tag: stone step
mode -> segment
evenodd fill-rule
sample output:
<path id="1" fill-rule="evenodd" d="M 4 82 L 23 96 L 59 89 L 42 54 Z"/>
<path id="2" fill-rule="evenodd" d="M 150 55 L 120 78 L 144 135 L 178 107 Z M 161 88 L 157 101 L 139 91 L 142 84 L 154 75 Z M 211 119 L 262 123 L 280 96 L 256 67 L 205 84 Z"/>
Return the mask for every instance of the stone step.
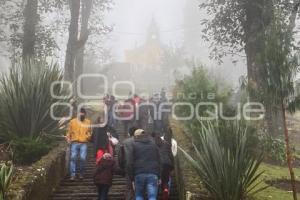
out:
<path id="1" fill-rule="evenodd" d="M 70 181 L 70 177 L 66 176 L 61 182 L 58 188 L 54 192 L 50 198 L 50 200 L 97 200 L 97 189 L 93 182 L 93 176 L 95 168 L 95 159 L 93 155 L 93 150 L 91 144 L 89 144 L 88 154 L 87 161 L 85 168 L 85 175 L 83 180 L 76 179 L 75 181 Z M 127 190 L 126 181 L 125 177 L 115 174 L 113 178 L 113 182 L 109 192 L 109 200 L 124 200 Z M 171 189 L 170 200 L 178 200 L 178 194 L 176 185 L 174 180 Z M 121 142 L 125 137 L 123 133 L 119 138 Z"/>
<path id="2" fill-rule="evenodd" d="M 54 200 L 63 199 L 82 199 L 93 199 L 98 197 L 98 193 L 96 192 L 91 192 L 87 193 L 79 193 L 57 194 L 53 195 L 52 199 Z M 117 198 L 118 199 L 124 199 L 124 194 L 121 193 L 117 191 L 115 192 L 111 192 L 110 190 L 109 195 L 109 199 L 111 199 L 113 200 Z M 175 195 L 170 195 L 169 199 L 172 200 L 178 200 L 177 193 L 175 197 Z"/>

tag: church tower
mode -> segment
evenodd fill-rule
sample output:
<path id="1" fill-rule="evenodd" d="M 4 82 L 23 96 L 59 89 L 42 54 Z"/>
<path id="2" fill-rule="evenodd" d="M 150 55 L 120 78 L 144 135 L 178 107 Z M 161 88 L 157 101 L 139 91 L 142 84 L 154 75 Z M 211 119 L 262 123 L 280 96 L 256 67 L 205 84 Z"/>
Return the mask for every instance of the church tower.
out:
<path id="1" fill-rule="evenodd" d="M 149 27 L 148 28 L 144 44 L 141 45 L 134 49 L 128 50 L 125 51 L 125 57 L 126 61 L 125 62 L 129 63 L 135 66 L 140 70 L 146 70 L 150 69 L 155 70 L 159 70 L 160 68 L 161 62 L 162 46 L 159 35 L 159 29 L 155 20 L 153 18 L 152 20 Z"/>

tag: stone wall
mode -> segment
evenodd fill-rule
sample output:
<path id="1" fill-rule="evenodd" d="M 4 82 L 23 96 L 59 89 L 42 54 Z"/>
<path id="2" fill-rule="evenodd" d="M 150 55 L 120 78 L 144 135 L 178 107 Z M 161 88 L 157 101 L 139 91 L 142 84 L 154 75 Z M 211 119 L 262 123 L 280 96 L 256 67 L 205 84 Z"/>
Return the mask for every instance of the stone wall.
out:
<path id="1" fill-rule="evenodd" d="M 56 186 L 58 185 L 61 180 L 66 174 L 66 169 L 65 165 L 66 161 L 66 153 L 67 145 L 65 142 L 61 142 L 52 150 L 45 156 L 40 160 L 29 167 L 24 169 L 18 168 L 16 170 L 16 175 L 10 188 L 8 192 L 8 200 L 47 200 Z"/>
<path id="2" fill-rule="evenodd" d="M 203 186 L 200 178 L 196 171 L 184 156 L 182 152 L 178 149 L 178 153 L 175 159 L 175 174 L 178 187 L 178 190 L 181 200 L 209 200 L 208 194 Z M 191 139 L 184 129 L 180 122 L 175 121 L 171 121 L 171 125 L 173 132 L 174 137 L 177 141 L 178 145 L 192 156 L 195 153 L 193 149 Z"/>

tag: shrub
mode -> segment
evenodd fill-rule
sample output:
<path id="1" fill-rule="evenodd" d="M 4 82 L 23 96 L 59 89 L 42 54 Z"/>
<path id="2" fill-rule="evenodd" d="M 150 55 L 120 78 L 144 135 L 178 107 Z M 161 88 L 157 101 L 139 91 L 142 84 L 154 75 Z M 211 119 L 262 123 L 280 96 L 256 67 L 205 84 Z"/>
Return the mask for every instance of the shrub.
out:
<path id="1" fill-rule="evenodd" d="M 224 111 L 224 116 L 234 116 L 235 109 L 230 108 L 229 103 L 232 93 L 231 87 L 228 84 L 212 75 L 209 74 L 207 70 L 202 67 L 198 67 L 193 69 L 192 74 L 187 76 L 182 80 L 177 80 L 176 85 L 174 89 L 173 96 L 175 102 L 186 102 L 191 104 L 196 109 L 196 105 L 202 102 L 217 103 L 217 104 L 222 103 L 223 105 L 222 111 Z M 199 116 L 204 117 L 210 117 L 214 115 L 215 109 L 213 106 L 201 106 L 194 112 L 199 114 Z M 194 118 L 186 121 L 185 125 L 191 133 L 195 129 L 201 129 L 201 125 L 196 117 L 192 117 Z M 175 112 L 177 116 L 185 117 L 190 115 L 190 110 L 189 106 L 177 106 Z M 230 115 L 226 114 L 230 111 Z"/>
<path id="2" fill-rule="evenodd" d="M 24 165 L 28 165 L 39 160 L 40 158 L 48 153 L 50 149 L 50 146 L 42 141 L 27 139 L 29 138 L 22 138 L 24 139 L 19 139 L 12 141 L 13 157 L 13 159 L 14 163 Z"/>
<path id="3" fill-rule="evenodd" d="M 264 150 L 266 159 L 270 159 L 273 161 L 279 162 L 280 164 L 284 164 L 286 161 L 286 152 L 285 143 L 283 139 L 278 138 L 274 138 L 268 135 L 263 135 L 263 136 L 260 141 L 261 148 Z"/>
<path id="4" fill-rule="evenodd" d="M 185 155 L 195 168 L 202 179 L 203 183 L 214 199 L 221 200 L 242 200 L 264 189 L 255 187 L 259 184 L 258 178 L 261 176 L 262 172 L 258 173 L 258 168 L 262 161 L 262 154 L 253 153 L 253 150 L 250 145 L 252 140 L 247 133 L 247 128 L 237 122 L 226 121 L 223 125 L 208 123 L 208 125 L 202 125 L 202 130 L 197 132 L 199 140 L 198 145 L 194 145 L 195 153 L 194 158 L 190 155 L 183 151 Z"/>
<path id="5" fill-rule="evenodd" d="M 13 173 L 13 165 L 11 164 L 7 164 L 3 163 L 1 164 L 0 175 L 0 200 L 4 200 L 5 198 L 6 193 L 9 186 L 11 182 Z"/>
<path id="6" fill-rule="evenodd" d="M 44 61 L 30 61 L 28 62 L 21 62 L 11 67 L 11 68 L 8 74 L 4 75 L 0 78 L 0 127 L 1 131 L 0 136 L 0 141 L 9 141 L 15 138 L 21 138 L 26 137 L 32 139 L 38 138 L 44 133 L 51 134 L 55 134 L 59 133 L 59 125 L 50 115 L 50 107 L 55 103 L 64 102 L 68 99 L 59 100 L 52 97 L 51 92 L 51 84 L 55 81 L 60 81 L 64 79 L 62 73 L 57 65 L 49 65 Z M 65 93 L 61 84 L 56 84 L 53 90 L 56 95 L 61 96 Z M 62 116 L 65 109 L 56 107 L 53 113 L 57 116 Z"/>

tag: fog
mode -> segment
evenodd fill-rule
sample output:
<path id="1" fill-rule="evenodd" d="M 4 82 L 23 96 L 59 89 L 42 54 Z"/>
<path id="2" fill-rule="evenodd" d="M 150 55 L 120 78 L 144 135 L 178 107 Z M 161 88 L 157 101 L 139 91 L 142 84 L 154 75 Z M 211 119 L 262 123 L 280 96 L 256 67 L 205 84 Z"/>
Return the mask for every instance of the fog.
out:
<path id="1" fill-rule="evenodd" d="M 114 9 L 106 17 L 107 24 L 108 23 L 114 24 L 114 30 L 111 34 L 111 40 L 109 46 L 112 46 L 117 61 L 122 61 L 124 58 L 124 50 L 133 48 L 137 45 L 141 45 L 145 41 L 147 34 L 147 30 L 152 20 L 154 19 L 158 26 L 161 39 L 165 44 L 172 43 L 182 44 L 183 40 L 182 30 L 184 30 L 183 25 L 183 16 L 185 1 L 183 0 L 166 0 L 162 1 L 156 0 L 151 1 L 145 0 L 116 0 Z"/>
<path id="2" fill-rule="evenodd" d="M 238 81 L 241 75 L 245 75 L 246 69 L 245 60 L 241 57 L 225 57 L 222 64 L 209 58 L 210 51 L 209 44 L 202 39 L 202 31 L 201 20 L 207 15 L 198 8 L 199 2 L 195 0 L 150 0 L 116 0 L 114 8 L 111 12 L 106 15 L 105 22 L 109 24 L 113 24 L 114 28 L 105 44 L 111 51 L 114 62 L 126 62 L 125 52 L 128 50 L 136 49 L 144 45 L 147 39 L 147 31 L 153 22 L 157 24 L 159 39 L 162 45 L 180 47 L 184 49 L 185 55 L 197 58 L 197 62 L 202 64 L 218 76 L 231 83 L 234 87 L 238 87 Z M 153 82 L 157 82 L 158 76 L 152 77 Z M 232 60 L 238 60 L 238 64 L 233 64 Z"/>
<path id="3" fill-rule="evenodd" d="M 105 12 L 104 24 L 113 27 L 112 31 L 103 37 L 103 47 L 109 54 L 109 58 L 101 62 L 96 62 L 97 58 L 103 56 L 101 52 L 96 53 L 96 57 L 85 56 L 84 73 L 106 73 L 111 82 L 118 80 L 124 80 L 131 81 L 140 88 L 141 91 L 154 92 L 159 90 L 163 87 L 170 88 L 173 84 L 175 79 L 188 73 L 192 69 L 184 63 L 178 63 L 183 60 L 174 60 L 168 64 L 174 66 L 167 69 L 160 65 L 163 52 L 168 50 L 180 49 L 181 54 L 184 59 L 188 57 L 197 61 L 198 65 L 203 65 L 218 76 L 231 83 L 234 87 L 238 87 L 238 81 L 240 76 L 246 74 L 246 65 L 243 57 L 225 57 L 221 64 L 216 61 L 209 58 L 210 51 L 209 44 L 202 39 L 202 31 L 201 20 L 206 17 L 206 13 L 198 8 L 199 2 L 194 0 L 113 0 L 114 4 L 111 10 Z M 49 58 L 51 60 L 57 61 L 63 68 L 68 37 L 68 33 L 65 29 L 65 31 L 54 33 L 54 37 L 58 45 L 55 58 Z M 6 47 L 2 44 L 0 57 L 1 71 L 5 71 L 10 65 L 9 54 L 1 52 L 7 51 Z M 62 12 L 57 14 L 48 14 L 44 16 L 44 24 L 54 24 L 60 20 Z M 69 12 L 67 9 L 64 14 L 69 17 Z M 238 60 L 237 64 L 233 64 L 232 60 Z M 90 83 L 84 88 L 91 88 Z M 93 87 L 97 89 L 100 87 Z"/>

